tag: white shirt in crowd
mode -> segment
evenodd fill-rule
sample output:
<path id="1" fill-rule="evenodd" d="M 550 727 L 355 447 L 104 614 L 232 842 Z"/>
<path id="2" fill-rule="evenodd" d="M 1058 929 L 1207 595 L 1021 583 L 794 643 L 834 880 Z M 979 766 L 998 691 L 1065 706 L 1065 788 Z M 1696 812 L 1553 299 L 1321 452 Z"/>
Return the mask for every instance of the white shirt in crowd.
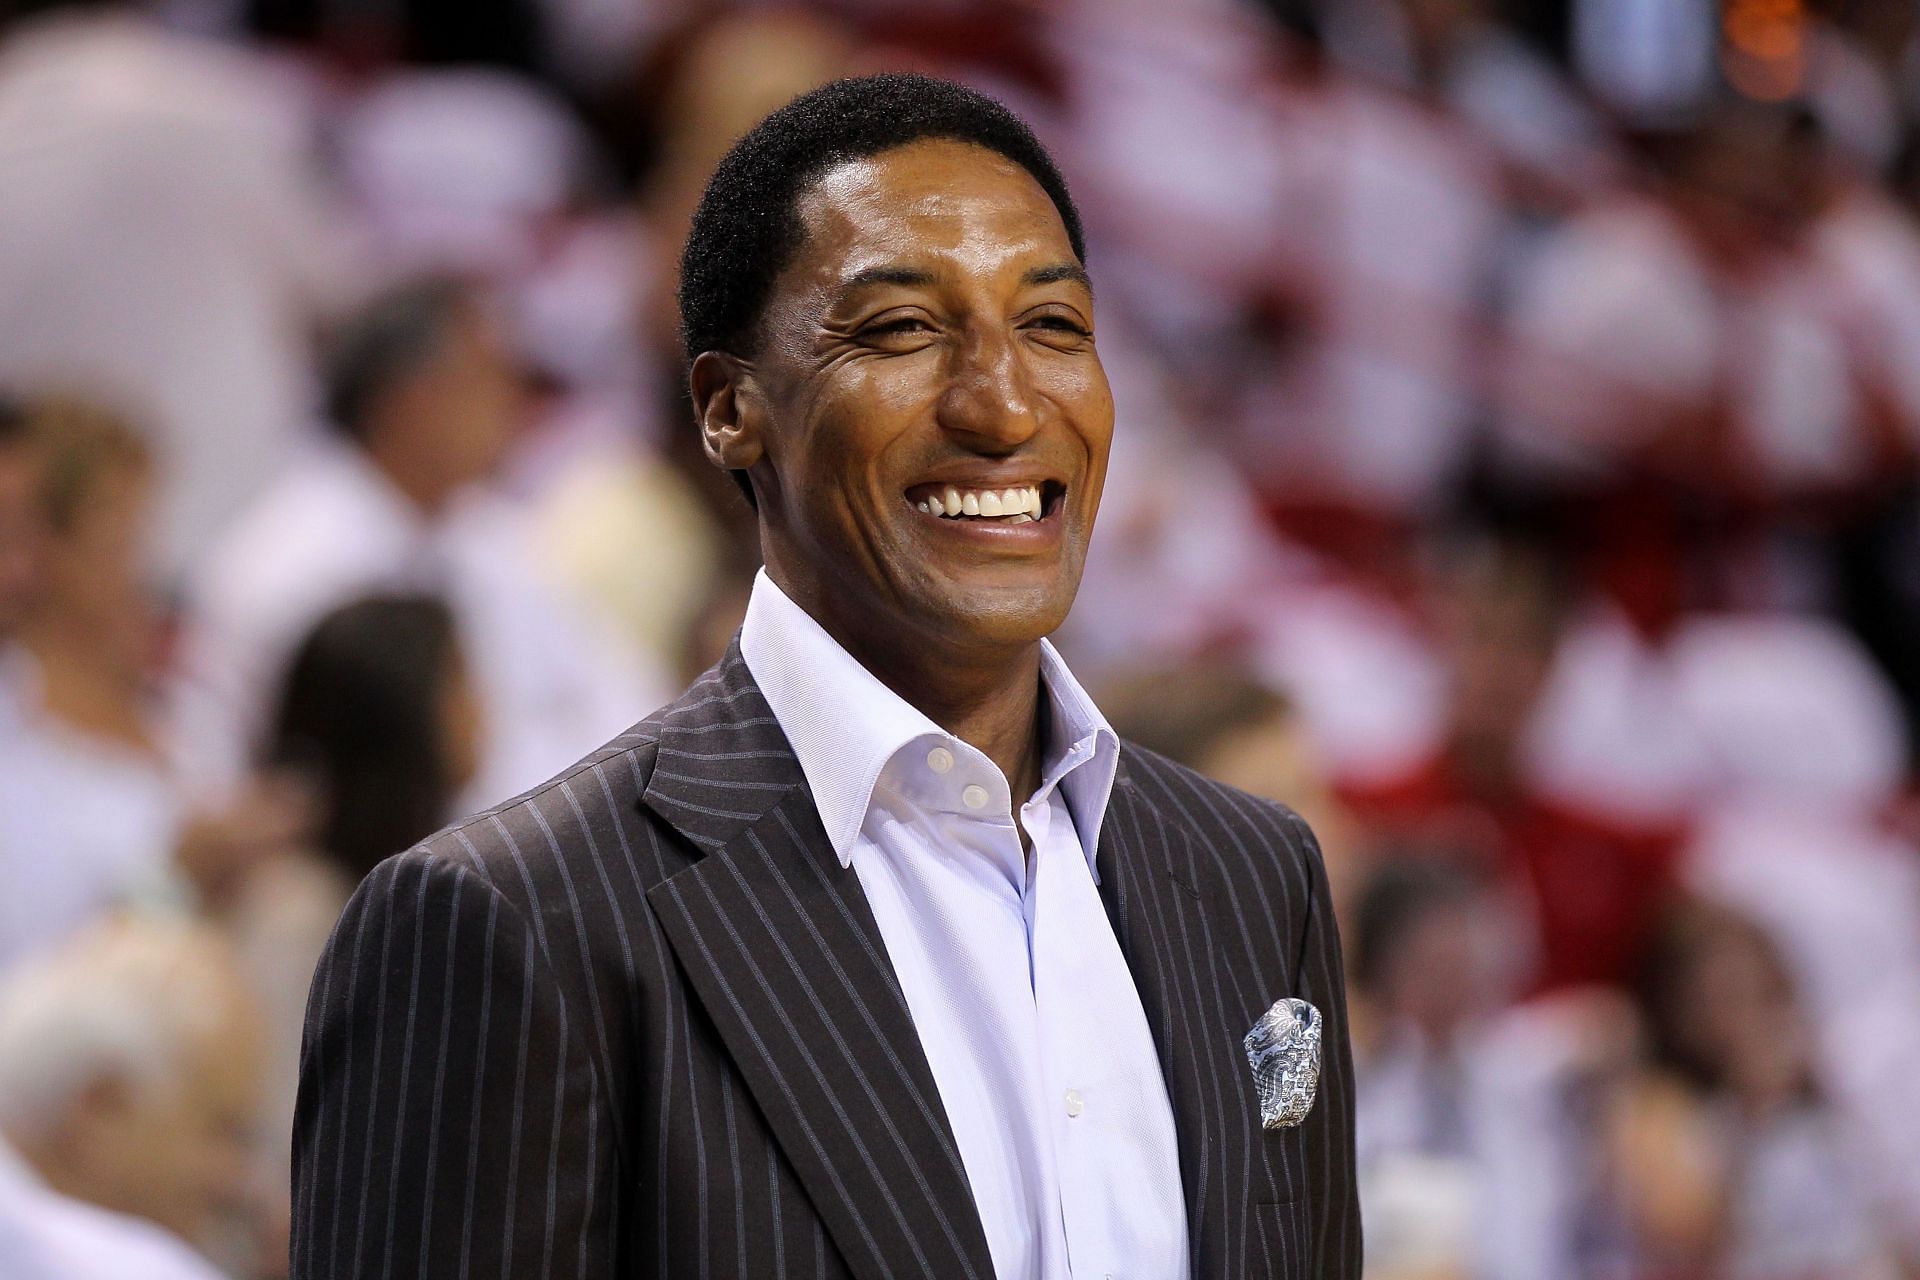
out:
<path id="1" fill-rule="evenodd" d="M 179 901 L 181 888 L 171 863 L 185 811 L 178 777 L 167 761 L 76 732 L 53 721 L 40 707 L 36 665 L 26 653 L 0 651 L 0 879 L 10 890 L 0 896 L 0 971 L 26 955 L 56 942 L 113 906 Z"/>
<path id="2" fill-rule="evenodd" d="M 476 493 L 431 522 L 355 447 L 331 439 L 316 441 L 225 532 L 190 584 L 180 696 L 182 729 L 197 768 L 227 781 L 238 774 L 273 708 L 286 665 L 313 626 L 329 611 L 370 593 L 423 592 L 448 600 L 488 724 L 479 775 L 458 803 L 462 811 L 486 807 L 539 783 L 664 702 L 665 690 L 633 658 L 602 638 L 539 573 L 525 552 L 529 539 L 506 503 Z"/>
<path id="3" fill-rule="evenodd" d="M 740 641 L 745 662 L 791 743 L 841 865 L 852 867 L 872 908 L 952 1126 L 999 1280 L 1067 1280 L 1074 1276 L 1167 1280 L 1187 1274 L 1187 1231 L 1173 1116 L 1144 1010 L 1097 890 L 1097 838 L 1118 765 L 1118 739 L 1050 645 L 1041 645 L 1049 728 L 1041 787 L 1014 812 L 1007 778 L 982 752 L 946 732 L 871 675 L 762 572 L 756 580 Z"/>
<path id="4" fill-rule="evenodd" d="M 58 1195 L 43 1185 L 19 1157 L 0 1140 L 0 1276 L 16 1280 L 221 1280 L 218 1271 L 158 1227 Z"/>

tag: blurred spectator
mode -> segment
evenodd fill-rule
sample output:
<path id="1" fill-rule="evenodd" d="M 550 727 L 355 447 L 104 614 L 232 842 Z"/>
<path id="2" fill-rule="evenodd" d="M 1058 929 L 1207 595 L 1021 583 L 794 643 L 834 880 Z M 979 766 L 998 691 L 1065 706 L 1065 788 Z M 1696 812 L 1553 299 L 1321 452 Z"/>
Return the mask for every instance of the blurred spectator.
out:
<path id="1" fill-rule="evenodd" d="M 310 983 L 320 952 L 352 890 L 377 863 L 430 835 L 451 817 L 453 798 L 473 779 L 484 735 L 477 696 L 460 650 L 453 615 L 445 603 L 429 597 L 399 596 L 356 600 L 326 614 L 297 648 L 273 712 L 262 763 L 306 780 L 319 812 L 312 843 L 264 862 L 224 920 L 263 1016 L 265 1083 L 259 1162 L 271 1185 L 285 1192 L 303 1020 Z"/>
<path id="2" fill-rule="evenodd" d="M 220 807 L 197 806 L 184 786 L 175 752 L 152 702 L 159 620 L 141 570 L 152 470 L 145 444 L 120 418 L 75 402 L 43 401 L 30 406 L 28 428 L 38 467 L 37 505 L 48 534 L 44 585 L 19 629 L 19 648 L 13 656 L 18 721 L 0 747 L 0 863 L 11 886 L 0 942 L 0 967 L 62 936 L 114 903 L 176 904 L 186 900 L 222 902 L 259 857 L 297 837 L 306 815 L 297 795 L 270 784 L 249 785 Z"/>
<path id="3" fill-rule="evenodd" d="M 335 438 L 316 445 L 236 522 L 195 576 L 188 605 L 184 706 L 205 766 L 230 770 L 262 741 L 271 692 L 296 644 L 329 609 L 370 591 L 425 591 L 445 595 L 458 618 L 488 725 L 480 770 L 455 807 L 482 808 L 535 783 L 636 721 L 657 705 L 664 691 L 569 608 L 528 557 L 527 535 L 518 513 L 484 489 L 524 420 L 526 390 L 494 320 L 474 288 L 452 278 L 429 278 L 394 287 L 357 316 L 335 342 L 329 372 Z"/>
<path id="4" fill-rule="evenodd" d="M 719 533 L 695 486 L 656 452 L 663 433 L 685 444 L 679 346 L 647 331 L 657 292 L 671 303 L 675 243 L 658 245 L 641 210 L 595 200 L 607 176 L 580 120 L 560 94 L 526 78 L 474 67 L 392 68 L 344 107 L 334 131 L 344 177 L 380 258 L 406 272 L 460 270 L 486 282 L 501 300 L 502 335 L 525 360 L 541 391 L 528 405 L 529 427 L 506 460 L 499 486 L 527 499 L 528 554 L 616 640 L 658 671 L 670 667 L 679 635 L 716 565 Z M 759 59 L 740 62 L 777 81 L 785 60 L 805 57 L 804 45 L 769 43 Z M 718 19 L 716 32 L 763 25 L 804 34 L 810 24 L 793 17 Z M 713 99 L 752 91 L 736 71 L 708 90 Z M 655 345 L 671 345 L 670 355 L 656 360 Z"/>
<path id="5" fill-rule="evenodd" d="M 1101 537 L 1090 547 L 1081 585 L 1059 643 L 1074 661 L 1088 665 L 1137 663 L 1140 653 L 1199 653 L 1248 629 L 1251 606 L 1270 585 L 1307 571 L 1306 558 L 1274 531 L 1241 468 L 1214 441 L 1195 432 L 1186 390 L 1163 357 L 1142 341 L 1123 315 L 1101 321 L 1100 342 L 1116 404 L 1116 424 L 1101 500 Z M 1160 608 L 1142 611 L 1137 604 L 1144 597 L 1159 601 Z"/>
<path id="6" fill-rule="evenodd" d="M 10 738 L 21 731 L 31 679 L 14 647 L 18 629 L 27 614 L 40 583 L 47 532 L 41 490 L 40 459 L 29 438 L 23 405 L 0 395 L 0 739 Z"/>
<path id="7" fill-rule="evenodd" d="M 1539 990 L 1624 978 L 1642 933 L 1670 885 L 1682 826 L 1637 820 L 1640 815 L 1586 802 L 1571 790 L 1543 787 L 1534 755 L 1542 721 L 1568 662 L 1585 664 L 1568 626 L 1570 603 L 1560 569 L 1542 549 L 1515 542 L 1479 541 L 1452 548 L 1436 576 L 1435 605 L 1447 690 L 1448 719 L 1429 756 L 1393 780 L 1350 784 L 1345 791 L 1363 820 L 1389 840 L 1421 844 L 1439 840 L 1475 850 L 1530 903 L 1537 918 L 1537 968 L 1531 985 Z"/>
<path id="8" fill-rule="evenodd" d="M 1100 704 L 1118 733 L 1127 739 L 1218 780 L 1290 806 L 1306 819 L 1322 847 L 1334 896 L 1342 917 L 1359 872 L 1353 863 L 1351 820 L 1330 786 L 1287 698 L 1228 664 L 1193 664 L 1116 674 L 1102 687 Z"/>
<path id="9" fill-rule="evenodd" d="M 1358 562 L 1392 556 L 1399 531 L 1440 514 L 1468 459 L 1482 382 L 1479 307 L 1490 288 L 1505 227 L 1498 159 L 1445 115 L 1362 80 L 1323 73 L 1304 79 L 1281 119 L 1289 149 L 1274 199 L 1287 217 L 1265 307 L 1282 318 L 1278 340 L 1255 348 L 1236 380 L 1232 409 L 1238 449 L 1286 530 Z"/>
<path id="10" fill-rule="evenodd" d="M 1819 214 L 1826 140 L 1811 112 L 1730 104 L 1717 108 L 1681 143 L 1673 176 L 1679 209 L 1715 272 L 1723 297 L 1725 410 L 1729 428 L 1718 470 L 1736 495 L 1772 502 L 1857 492 L 1884 459 L 1886 424 L 1875 425 L 1862 350 L 1854 350 L 1841 278 L 1806 251 L 1806 238 Z"/>
<path id="11" fill-rule="evenodd" d="M 1534 788 L 1571 807 L 1611 814 L 1630 830 L 1675 832 L 1728 794 L 1751 795 L 1748 778 L 1769 774 L 1851 806 L 1877 804 L 1908 770 L 1899 702 L 1856 638 L 1819 615 L 1779 611 L 1684 612 L 1651 634 L 1604 601 L 1594 599 L 1573 613 L 1527 733 L 1526 767 Z M 1817 738 L 1821 753 L 1806 749 Z"/>
<path id="12" fill-rule="evenodd" d="M 1473 1036 L 1497 1002 L 1479 939 L 1478 891 L 1469 876 L 1437 857 L 1382 862 L 1370 876 L 1348 920 L 1349 981 L 1356 1001 L 1357 1146 L 1362 1185 L 1378 1212 L 1367 1223 L 1369 1274 L 1395 1278 L 1465 1276 L 1472 1260 L 1474 1162 L 1479 1158 L 1476 1111 L 1481 1105 Z"/>
<path id="13" fill-rule="evenodd" d="M 1604 1204 L 1594 1196 L 1599 1099 L 1607 1097 L 1632 1054 L 1632 1019 L 1623 1002 L 1599 990 L 1574 991 L 1513 1008 L 1512 905 L 1503 891 L 1470 868 L 1473 860 L 1443 849 L 1407 849 L 1378 863 L 1346 921 L 1356 1002 L 1357 1140 L 1367 1217 L 1368 1274 L 1393 1280 L 1577 1280 L 1616 1275 L 1621 1246 Z"/>
<path id="14" fill-rule="evenodd" d="M 32 601 L 40 579 L 46 532 L 41 500 L 40 463 L 28 437 L 24 407 L 16 401 L 0 395 L 0 718 L 8 714 L 10 686 L 5 674 L 9 646 Z"/>
<path id="15" fill-rule="evenodd" d="M 1295 48 L 1235 4 L 1206 0 L 1176 8 L 1082 0 L 1051 7 L 1051 21 L 1040 28 L 1043 56 L 1058 67 L 1070 115 L 1047 133 L 1084 206 L 1103 288 L 1102 332 L 1118 311 L 1192 372 L 1199 373 L 1223 351 L 1234 351 L 1282 245 L 1297 223 L 1292 212 L 1309 187 L 1290 173 L 1292 122 L 1280 112 L 1293 101 L 1273 74 Z M 1195 377 L 1195 395 L 1215 391 Z M 1102 254 L 1105 243 L 1125 251 Z"/>
<path id="16" fill-rule="evenodd" d="M 1651 1046 L 1648 1067 L 1625 1095 L 1615 1118 L 1613 1138 L 1627 1214 L 1634 1233 L 1638 1276 L 1714 1275 L 1736 1280 L 1769 1280 L 1828 1275 L 1870 1280 L 1897 1274 L 1812 1063 L 1812 1028 L 1783 962 L 1767 935 L 1744 918 L 1722 909 L 1690 904 L 1675 911 L 1651 941 L 1636 987 Z"/>
<path id="17" fill-rule="evenodd" d="M 1827 806 L 1807 806 L 1787 793 L 1725 807 L 1702 826 L 1689 851 L 1685 874 L 1689 888 L 1711 901 L 1733 907 L 1767 927 L 1792 975 L 1808 1017 L 1809 1052 L 1822 1081 L 1836 1141 L 1845 1145 L 1859 1192 L 1910 1256 L 1920 1257 L 1920 1129 L 1887 1121 L 1920 1108 L 1920 947 L 1920 866 L 1911 841 L 1869 819 Z"/>
<path id="18" fill-rule="evenodd" d="M 40 1182 L 55 1193 L 148 1221 L 223 1261 L 254 1267 L 260 1260 L 245 1253 L 260 1225 L 244 1162 L 259 1081 L 254 1017 L 229 951 L 200 928 L 180 923 L 120 921 L 102 923 L 10 975 L 0 987 L 0 1132 Z M 62 1236 L 92 1235 L 85 1219 L 70 1216 Z M 75 1244 L 110 1248 L 115 1237 L 105 1234 Z M 166 1261 L 156 1242 L 140 1241 L 149 1254 Z M 131 1269 L 118 1275 L 170 1274 Z"/>
<path id="19" fill-rule="evenodd" d="M 1722 341 L 1713 279 L 1699 247 L 1689 238 L 1674 209 L 1656 195 L 1629 189 L 1609 193 L 1539 237 L 1508 268 L 1505 292 L 1505 340 L 1497 373 L 1502 409 L 1494 438 L 1501 462 L 1524 483 L 1561 494 L 1617 483 L 1622 470 L 1674 441 L 1696 439 L 1713 408 Z"/>
<path id="20" fill-rule="evenodd" d="M 1820 117 L 1806 110 L 1726 102 L 1688 126 L 1642 137 L 1643 152 L 1666 181 L 1659 187 L 1606 197 L 1544 236 L 1514 265 L 1508 293 L 1498 457 L 1520 483 L 1558 496 L 1608 495 L 1586 518 L 1617 527 L 1581 527 L 1599 550 L 1605 585 L 1624 597 L 1629 574 L 1678 576 L 1705 567 L 1719 604 L 1803 604 L 1831 599 L 1832 582 L 1818 562 L 1781 553 L 1804 528 L 1828 529 L 1849 500 L 1884 485 L 1884 469 L 1912 456 L 1911 365 L 1916 346 L 1913 309 L 1899 288 L 1920 259 L 1912 226 L 1888 222 L 1883 203 L 1864 195 Z M 1622 516 L 1655 531 L 1655 538 L 1622 539 Z M 1644 623 L 1665 624 L 1641 600 L 1621 599 Z M 1700 567 L 1687 560 L 1703 550 L 1720 561 Z"/>
<path id="21" fill-rule="evenodd" d="M 1495 15 L 1501 7 L 1490 0 L 1350 0 L 1318 5 L 1327 37 L 1337 56 L 1357 68 L 1451 108 L 1509 162 L 1576 187 L 1599 180 L 1612 165 L 1612 144 L 1596 111 L 1546 55 Z"/>
<path id="22" fill-rule="evenodd" d="M 527 271 L 560 229 L 561 219 L 582 188 L 589 157 L 581 128 L 562 100 L 536 83 L 498 71 L 467 68 L 395 70 L 352 98 L 334 127 L 345 184 L 365 220 L 377 253 L 405 272 L 441 270 L 511 278 Z"/>
<path id="23" fill-rule="evenodd" d="M 1762 625 L 1742 619 L 1696 619 L 1676 641 L 1677 713 L 1698 725 L 1713 789 L 1686 847 L 1681 876 L 1691 891 L 1752 917 L 1776 940 L 1811 1018 L 1811 1053 L 1865 1189 L 1915 1253 L 1920 1253 L 1920 1129 L 1883 1122 L 1920 1105 L 1920 907 L 1920 864 L 1910 840 L 1889 820 L 1907 776 L 1901 721 L 1885 683 L 1852 639 L 1813 619 L 1775 618 Z"/>
<path id="24" fill-rule="evenodd" d="M 17 1155 L 0 1139 L 0 1271 L 12 1280 L 121 1280 L 132 1275 L 147 1280 L 220 1280 L 220 1273 L 171 1235 L 138 1219 L 102 1210 L 49 1190 Z"/>
<path id="25" fill-rule="evenodd" d="M 0 281 L 0 377 L 94 389 L 134 408 L 151 437 L 159 481 L 158 564 L 178 574 L 266 479 L 310 413 L 309 328 L 356 287 L 350 236 L 318 195 L 303 122 L 285 86 L 239 48 L 170 33 L 134 4 L 108 0 L 36 0 L 8 7 L 35 15 L 0 27 Z"/>
<path id="26" fill-rule="evenodd" d="M 713 168 L 732 142 L 770 112 L 804 92 L 838 76 L 858 73 L 863 51 L 850 32 L 830 15 L 795 6 L 756 11 L 750 6 L 738 11 L 717 14 L 691 26 L 661 88 L 661 153 L 656 174 L 641 198 L 654 231 L 652 257 L 662 263 L 677 263 L 689 220 Z M 677 317 L 672 304 L 673 286 L 668 281 L 653 300 L 651 334 L 677 357 Z"/>
<path id="27" fill-rule="evenodd" d="M 263 760 L 269 767 L 305 776 L 321 800 L 315 847 L 337 870 L 342 899 L 377 863 L 419 841 L 450 819 L 453 801 L 477 771 L 485 731 L 478 696 L 456 635 L 454 615 L 446 604 L 429 596 L 392 596 L 352 601 L 325 614 L 294 652 L 271 721 Z"/>

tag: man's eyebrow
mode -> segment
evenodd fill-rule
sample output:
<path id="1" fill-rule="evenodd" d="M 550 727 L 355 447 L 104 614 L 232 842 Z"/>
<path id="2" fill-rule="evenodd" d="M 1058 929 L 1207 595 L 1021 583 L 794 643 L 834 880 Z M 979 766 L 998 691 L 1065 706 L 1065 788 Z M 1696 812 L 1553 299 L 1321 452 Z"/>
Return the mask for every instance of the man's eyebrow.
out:
<path id="1" fill-rule="evenodd" d="M 1090 295 L 1093 291 L 1092 281 L 1085 269 L 1076 263 L 1064 262 L 1031 269 L 1022 276 L 1022 285 L 1034 286 L 1065 282 L 1079 283 Z"/>
<path id="2" fill-rule="evenodd" d="M 839 292 L 844 295 L 860 288 L 878 285 L 891 285 L 905 287 L 929 287 L 937 283 L 934 274 L 924 269 L 901 266 L 873 266 L 861 270 L 843 280 Z M 1093 290 L 1091 278 L 1078 263 L 1063 262 L 1030 269 L 1020 279 L 1023 286 L 1036 286 L 1065 282 L 1078 283 L 1091 294 Z"/>
<path id="3" fill-rule="evenodd" d="M 843 281 L 839 291 L 844 295 L 862 287 L 877 285 L 891 285 L 909 287 L 927 287 L 935 284 L 935 277 L 931 272 L 917 268 L 897 266 L 875 266 L 858 271 Z"/>

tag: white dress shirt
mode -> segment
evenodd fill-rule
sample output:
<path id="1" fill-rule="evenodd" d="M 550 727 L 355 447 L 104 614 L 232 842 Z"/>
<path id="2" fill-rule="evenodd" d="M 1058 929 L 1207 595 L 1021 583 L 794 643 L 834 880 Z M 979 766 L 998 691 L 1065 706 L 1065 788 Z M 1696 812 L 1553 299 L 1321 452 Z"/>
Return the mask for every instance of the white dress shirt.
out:
<path id="1" fill-rule="evenodd" d="M 762 572 L 755 583 L 741 638 L 744 660 L 792 745 L 834 850 L 859 878 L 900 982 L 962 1157 L 999 1280 L 1168 1280 L 1188 1274 L 1187 1227 L 1172 1112 L 1144 1011 L 1097 890 L 1097 839 L 1118 764 L 1118 739 L 1050 645 L 1042 645 L 1042 677 L 1051 715 L 1041 786 L 1014 814 L 1008 780 L 982 752 L 946 732 L 870 674 Z"/>
<path id="2" fill-rule="evenodd" d="M 62 725 L 40 706 L 38 667 L 24 650 L 0 650 L 0 880 L 9 890 L 0 896 L 0 973 L 33 952 L 57 943 L 104 912 L 115 907 L 168 907 L 180 902 L 185 891 L 171 860 L 188 810 L 179 777 L 166 760 Z"/>

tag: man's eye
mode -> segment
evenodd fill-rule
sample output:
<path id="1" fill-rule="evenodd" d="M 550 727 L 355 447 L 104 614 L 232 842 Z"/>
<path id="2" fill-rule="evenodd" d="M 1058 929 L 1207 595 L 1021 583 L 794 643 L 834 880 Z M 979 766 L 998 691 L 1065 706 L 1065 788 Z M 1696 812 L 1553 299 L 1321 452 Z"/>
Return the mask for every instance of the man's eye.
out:
<path id="1" fill-rule="evenodd" d="M 1047 314 L 1035 318 L 1031 323 L 1030 327 L 1056 332 L 1069 334 L 1083 338 L 1092 337 L 1091 330 L 1068 316 L 1056 314 Z"/>
<path id="2" fill-rule="evenodd" d="M 907 316 L 878 322 L 863 328 L 859 334 L 864 338 L 880 338 L 931 332 L 931 325 L 921 317 Z"/>

